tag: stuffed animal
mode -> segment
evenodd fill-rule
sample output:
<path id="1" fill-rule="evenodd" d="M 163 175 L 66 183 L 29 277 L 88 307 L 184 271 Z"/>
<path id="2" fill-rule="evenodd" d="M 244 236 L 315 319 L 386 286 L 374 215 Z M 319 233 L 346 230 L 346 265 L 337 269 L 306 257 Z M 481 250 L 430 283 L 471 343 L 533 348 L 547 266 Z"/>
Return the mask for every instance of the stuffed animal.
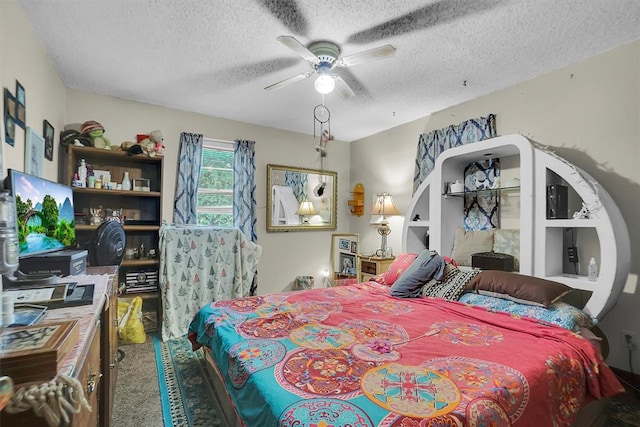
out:
<path id="1" fill-rule="evenodd" d="M 120 150 L 125 151 L 126 151 L 128 156 L 131 156 L 137 154 L 142 154 L 143 152 L 142 147 L 138 144 L 132 141 L 123 141 L 120 146 Z"/>
<path id="2" fill-rule="evenodd" d="M 139 144 L 142 148 L 143 152 L 149 156 L 149 157 L 153 157 L 157 155 L 163 155 L 165 147 L 163 143 L 163 136 L 161 130 L 156 130 L 151 132 L 148 136 L 140 141 Z"/>
<path id="3" fill-rule="evenodd" d="M 103 125 L 96 121 L 87 121 L 82 124 L 81 129 L 82 134 L 91 138 L 94 147 L 97 148 L 107 149 L 111 150 L 111 144 L 109 140 L 103 135 L 105 131 Z"/>

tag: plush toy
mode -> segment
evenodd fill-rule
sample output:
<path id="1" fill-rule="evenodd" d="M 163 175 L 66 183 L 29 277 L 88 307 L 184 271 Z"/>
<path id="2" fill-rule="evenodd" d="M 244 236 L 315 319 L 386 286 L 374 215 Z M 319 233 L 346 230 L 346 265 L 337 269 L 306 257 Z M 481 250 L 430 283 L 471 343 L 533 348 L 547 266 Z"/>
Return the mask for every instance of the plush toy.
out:
<path id="1" fill-rule="evenodd" d="M 163 155 L 165 147 L 163 143 L 163 136 L 161 130 L 156 130 L 151 132 L 148 136 L 138 142 L 142 149 L 143 153 L 147 154 L 149 157 L 153 157 L 157 155 Z"/>
<path id="2" fill-rule="evenodd" d="M 96 121 L 87 121 L 82 124 L 81 129 L 82 134 L 91 138 L 94 147 L 97 148 L 107 149 L 111 150 L 111 144 L 109 140 L 105 137 L 103 135 L 105 131 L 103 125 Z"/>
<path id="3" fill-rule="evenodd" d="M 142 154 L 143 152 L 142 147 L 138 144 L 132 141 L 123 141 L 120 146 L 120 150 L 125 151 L 126 151 L 128 156 L 131 156 L 137 154 Z"/>

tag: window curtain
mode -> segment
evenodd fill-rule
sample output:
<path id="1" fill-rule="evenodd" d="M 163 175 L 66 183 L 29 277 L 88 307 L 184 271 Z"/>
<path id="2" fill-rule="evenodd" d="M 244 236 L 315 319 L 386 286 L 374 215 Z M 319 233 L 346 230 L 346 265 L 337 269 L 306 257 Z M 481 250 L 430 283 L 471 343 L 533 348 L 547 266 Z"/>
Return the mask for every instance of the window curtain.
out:
<path id="1" fill-rule="evenodd" d="M 256 188 L 255 175 L 255 142 L 246 140 L 235 140 L 234 149 L 233 218 L 234 227 L 240 229 L 244 235 L 249 237 L 254 244 L 257 240 L 256 223 L 256 205 L 255 192 Z M 249 292 L 252 296 L 257 294 L 258 278 L 258 274 L 256 270 L 252 281 Z"/>
<path id="2" fill-rule="evenodd" d="M 462 122 L 457 125 L 451 125 L 445 128 L 432 131 L 427 134 L 420 134 L 418 143 L 413 184 L 413 192 L 415 192 L 419 186 L 433 169 L 437 158 L 446 149 L 495 137 L 496 135 L 495 115 L 490 113 L 487 117 L 483 117 L 472 119 Z"/>
<path id="3" fill-rule="evenodd" d="M 285 171 L 285 185 L 291 187 L 293 190 L 294 195 L 299 203 L 305 201 L 307 198 L 307 190 L 308 174 L 304 173 L 289 171 Z"/>
<path id="4" fill-rule="evenodd" d="M 233 221 L 234 227 L 238 228 L 255 243 L 257 241 L 256 226 L 256 205 L 255 192 L 256 188 L 255 175 L 255 141 L 235 140 L 234 151 L 233 216 Z"/>
<path id="5" fill-rule="evenodd" d="M 203 135 L 191 133 L 182 132 L 180 137 L 174 209 L 173 220 L 173 224 L 197 224 L 197 192 L 202 161 L 203 139 Z"/>

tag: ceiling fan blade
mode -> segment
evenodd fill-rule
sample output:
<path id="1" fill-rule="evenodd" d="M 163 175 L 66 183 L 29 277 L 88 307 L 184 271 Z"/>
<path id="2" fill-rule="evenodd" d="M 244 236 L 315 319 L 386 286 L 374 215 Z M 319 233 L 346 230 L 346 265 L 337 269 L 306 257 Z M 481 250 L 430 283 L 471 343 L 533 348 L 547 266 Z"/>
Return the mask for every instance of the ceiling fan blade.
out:
<path id="1" fill-rule="evenodd" d="M 295 0 L 281 0 L 277 1 L 267 0 L 258 0 L 257 2 L 262 6 L 277 19 L 287 28 L 293 33 L 301 35 L 306 35 L 308 29 L 308 25 L 305 18 L 302 14 Z"/>
<path id="2" fill-rule="evenodd" d="M 273 84 L 264 88 L 268 91 L 276 90 L 282 88 L 291 84 L 305 79 L 314 74 L 314 71 L 307 71 L 309 72 L 302 73 Z"/>
<path id="3" fill-rule="evenodd" d="M 338 75 L 331 75 L 334 79 L 336 84 L 335 86 L 335 90 L 342 99 L 346 100 L 351 98 L 355 96 L 354 92 L 342 78 Z"/>
<path id="4" fill-rule="evenodd" d="M 351 35 L 346 42 L 351 43 L 368 43 L 390 38 L 396 36 L 450 22 L 465 16 L 486 11 L 498 6 L 505 1 L 501 0 L 460 0 L 456 1 L 442 0 L 438 0 L 427 5 L 388 21 Z"/>
<path id="5" fill-rule="evenodd" d="M 397 49 L 393 46 L 389 44 L 383 46 L 347 56 L 338 60 L 335 66 L 342 67 L 349 67 L 360 64 L 386 58 L 392 57 Z"/>
<path id="6" fill-rule="evenodd" d="M 280 36 L 276 39 L 294 51 L 300 56 L 311 63 L 316 63 L 319 61 L 317 57 L 296 39 L 291 36 Z"/>

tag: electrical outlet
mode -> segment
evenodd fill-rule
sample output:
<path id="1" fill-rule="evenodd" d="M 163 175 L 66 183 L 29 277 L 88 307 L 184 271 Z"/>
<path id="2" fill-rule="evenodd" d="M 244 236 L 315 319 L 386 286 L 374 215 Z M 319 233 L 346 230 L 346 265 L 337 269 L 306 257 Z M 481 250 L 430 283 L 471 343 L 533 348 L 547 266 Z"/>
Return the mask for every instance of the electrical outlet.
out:
<path id="1" fill-rule="evenodd" d="M 622 347 L 628 349 L 633 350 L 636 346 L 635 335 L 635 331 L 621 330 L 621 343 Z"/>

